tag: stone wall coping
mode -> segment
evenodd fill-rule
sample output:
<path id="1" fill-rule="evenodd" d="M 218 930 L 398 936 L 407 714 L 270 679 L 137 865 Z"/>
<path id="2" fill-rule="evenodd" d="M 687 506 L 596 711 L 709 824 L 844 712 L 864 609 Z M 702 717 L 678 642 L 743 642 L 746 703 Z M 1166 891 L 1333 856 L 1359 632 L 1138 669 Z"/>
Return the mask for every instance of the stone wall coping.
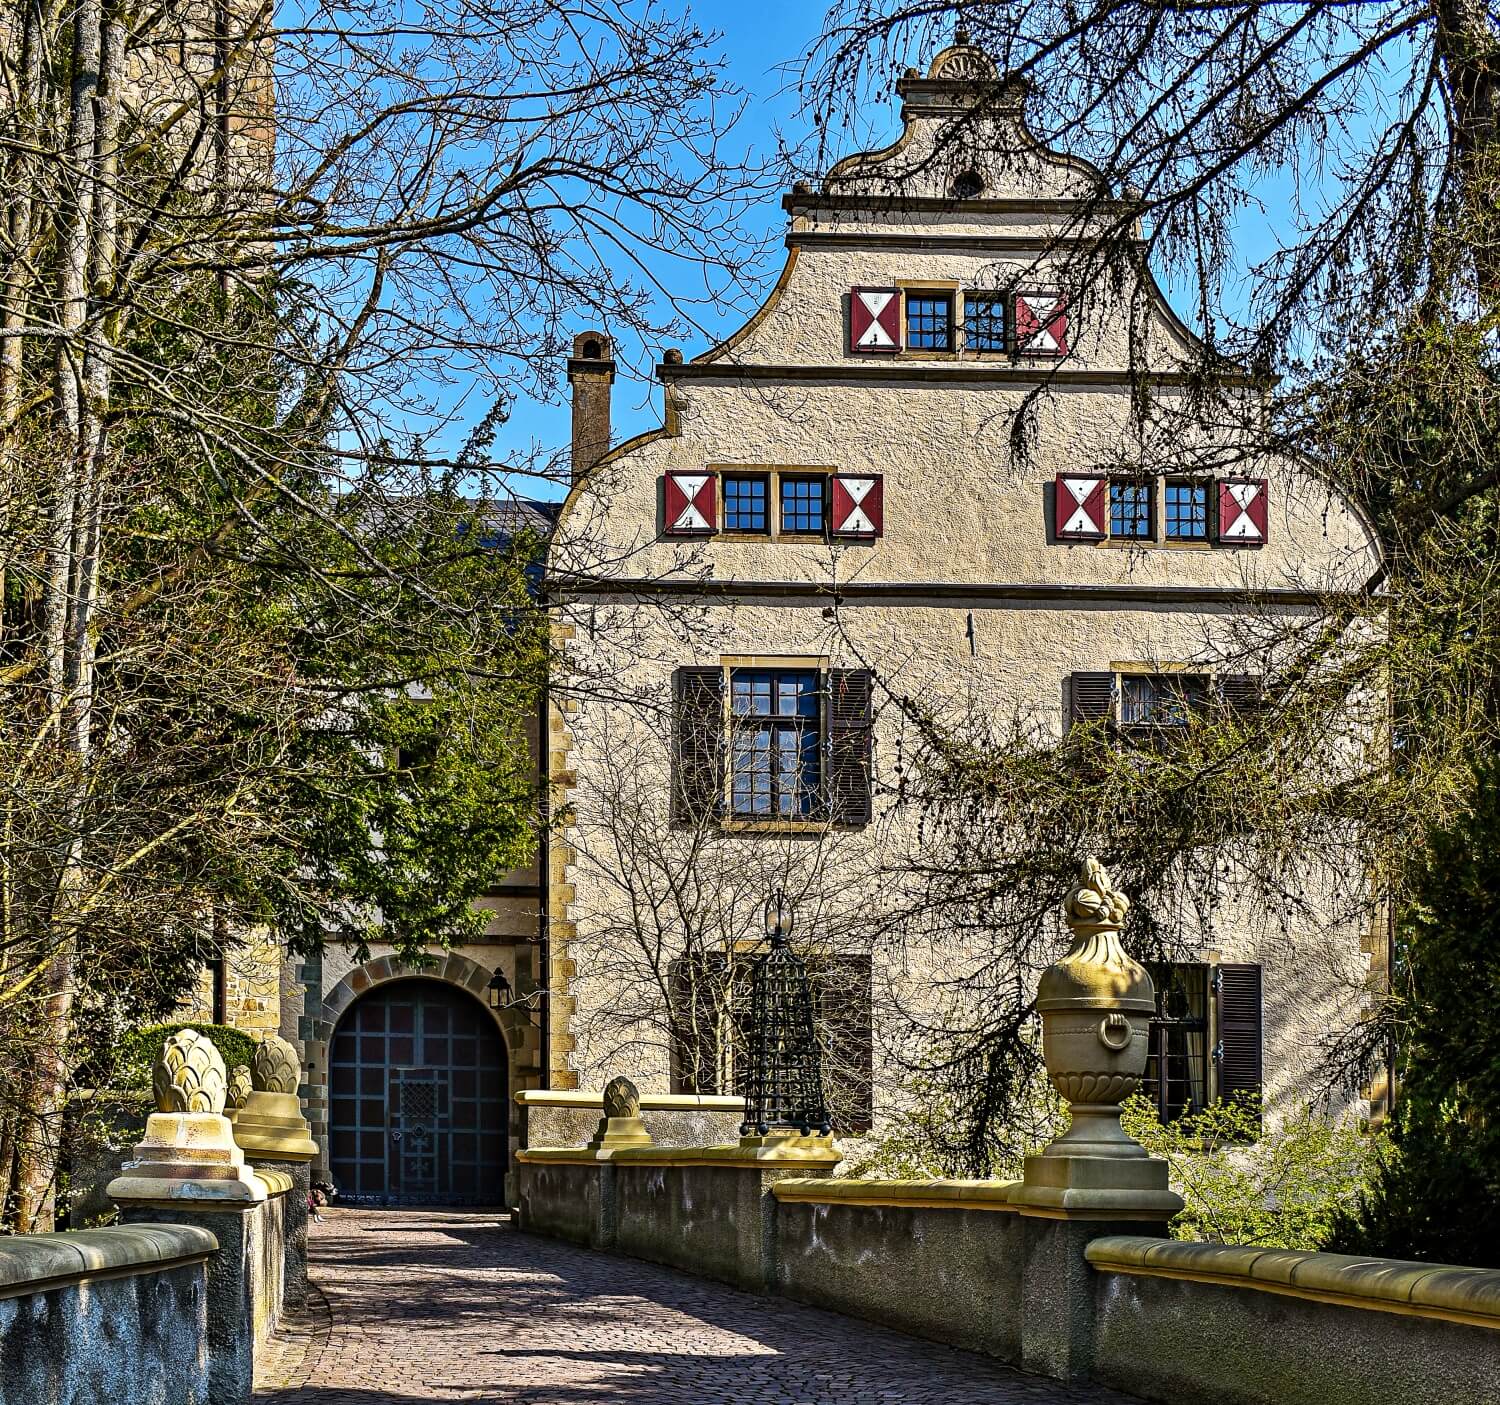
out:
<path id="1" fill-rule="evenodd" d="M 1123 1236 L 1107 1236 L 1089 1242 L 1085 1257 L 1097 1271 L 1170 1278 L 1259 1291 L 1322 1302 L 1500 1329 L 1500 1271 L 1431 1263 Z"/>
<path id="2" fill-rule="evenodd" d="M 842 1155 L 830 1145 L 814 1137 L 791 1144 L 783 1143 L 749 1149 L 738 1145 L 691 1147 L 634 1146 L 593 1150 L 586 1148 L 528 1148 L 517 1152 L 517 1160 L 529 1164 L 589 1164 L 606 1163 L 647 1166 L 715 1166 L 729 1168 L 773 1169 L 778 1166 L 822 1166 L 831 1168 L 841 1163 Z"/>
<path id="3" fill-rule="evenodd" d="M 726 1095 L 663 1094 L 640 1093 L 640 1105 L 643 1111 L 743 1111 L 744 1098 Z M 568 1107 L 603 1111 L 603 1091 L 583 1091 L 530 1089 L 518 1091 L 514 1096 L 517 1104 L 528 1107 Z"/>
<path id="4" fill-rule="evenodd" d="M 269 1197 L 275 1197 L 290 1192 L 294 1184 L 292 1178 L 285 1173 L 269 1168 L 259 1167 L 254 1170 L 255 1175 L 265 1186 Z"/>
<path id="5" fill-rule="evenodd" d="M 772 1193 L 778 1201 L 840 1205 L 852 1207 L 895 1207 L 1014 1212 L 1019 1208 L 1011 1202 L 1012 1192 L 1022 1184 L 1016 1181 L 941 1179 L 921 1180 L 902 1180 L 789 1178 L 774 1183 Z"/>
<path id="6" fill-rule="evenodd" d="M 218 1249 L 218 1239 L 209 1231 L 192 1225 L 141 1224 L 77 1231 L 0 1237 L 0 1298 L 34 1295 L 88 1280 L 156 1272 L 204 1261 Z"/>

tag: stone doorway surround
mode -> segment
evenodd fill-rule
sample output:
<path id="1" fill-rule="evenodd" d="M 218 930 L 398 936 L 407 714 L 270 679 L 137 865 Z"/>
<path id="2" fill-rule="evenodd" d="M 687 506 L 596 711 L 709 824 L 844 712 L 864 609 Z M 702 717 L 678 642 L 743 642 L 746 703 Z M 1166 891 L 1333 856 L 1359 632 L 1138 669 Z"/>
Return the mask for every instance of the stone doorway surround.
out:
<path id="1" fill-rule="evenodd" d="M 304 1039 L 304 1105 L 312 1136 L 320 1148 L 311 1173 L 316 1180 L 329 1174 L 329 1051 L 339 1021 L 359 998 L 395 980 L 418 978 L 441 982 L 465 991 L 485 1007 L 498 1028 L 507 1053 L 510 1072 L 508 1120 L 508 1163 L 513 1167 L 522 1143 L 522 1112 L 513 1095 L 519 1091 L 542 1086 L 539 1014 L 520 1004 L 489 1011 L 486 992 L 496 970 L 455 952 L 426 963 L 405 961 L 395 956 L 378 956 L 348 972 L 322 999 L 320 1012 L 306 1024 L 310 1037 Z M 521 967 L 533 959 L 530 947 L 516 948 L 518 987 L 528 989 L 531 972 Z M 512 1199 L 513 1172 L 507 1174 L 507 1199 Z"/>

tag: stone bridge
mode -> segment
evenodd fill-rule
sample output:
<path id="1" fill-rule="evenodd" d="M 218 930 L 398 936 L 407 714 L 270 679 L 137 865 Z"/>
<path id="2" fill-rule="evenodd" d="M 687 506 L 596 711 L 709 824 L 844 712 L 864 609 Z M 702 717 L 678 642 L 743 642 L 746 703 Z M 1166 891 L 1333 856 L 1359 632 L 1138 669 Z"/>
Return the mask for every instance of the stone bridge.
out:
<path id="1" fill-rule="evenodd" d="M 312 1292 L 308 1311 L 286 1321 L 257 1369 L 256 1405 L 413 1405 L 417 1402 L 498 1401 L 543 1405 L 717 1405 L 875 1401 L 887 1405 L 1123 1405 L 1127 1397 L 1097 1386 L 1072 1386 L 1010 1370 L 995 1361 L 779 1298 L 751 1295 L 664 1268 L 518 1232 L 504 1215 L 419 1211 L 334 1211 L 311 1229 Z"/>

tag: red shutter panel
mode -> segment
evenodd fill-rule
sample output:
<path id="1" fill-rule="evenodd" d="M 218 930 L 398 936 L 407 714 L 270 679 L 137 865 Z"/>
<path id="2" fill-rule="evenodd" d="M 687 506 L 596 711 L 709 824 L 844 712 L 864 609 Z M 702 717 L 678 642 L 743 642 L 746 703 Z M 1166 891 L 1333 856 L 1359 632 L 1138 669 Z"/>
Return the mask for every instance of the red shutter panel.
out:
<path id="1" fill-rule="evenodd" d="M 722 809 L 725 759 L 722 667 L 680 667 L 674 674 L 672 818 L 679 823 L 697 823 L 718 816 Z"/>
<path id="2" fill-rule="evenodd" d="M 1214 1059 L 1217 1075 L 1217 1095 L 1223 1101 L 1241 1095 L 1261 1095 L 1263 1083 L 1262 1052 L 1262 973 L 1259 964 L 1223 964 L 1215 968 L 1213 979 L 1217 1029 Z"/>
<path id="3" fill-rule="evenodd" d="M 1260 546 L 1267 540 L 1268 524 L 1267 502 L 1268 488 L 1266 479 L 1223 479 L 1218 482 L 1217 538 L 1221 543 L 1244 546 Z"/>
<path id="4" fill-rule="evenodd" d="M 834 474 L 831 481 L 830 529 L 833 536 L 872 539 L 883 534 L 883 475 Z"/>
<path id="5" fill-rule="evenodd" d="M 1056 537 L 1060 540 L 1098 541 L 1107 537 L 1108 481 L 1105 477 L 1060 474 L 1056 477 L 1054 497 Z"/>
<path id="6" fill-rule="evenodd" d="M 1113 715 L 1115 675 L 1111 672 L 1074 672 L 1069 679 L 1069 725 L 1079 725 L 1110 720 Z"/>
<path id="7" fill-rule="evenodd" d="M 1014 301 L 1014 326 L 1017 351 L 1023 355 L 1064 357 L 1069 351 L 1069 323 L 1067 297 L 1054 290 L 1027 290 L 1015 292 Z"/>
<path id="8" fill-rule="evenodd" d="M 872 671 L 863 669 L 850 670 L 830 669 L 827 727 L 827 775 L 825 779 L 829 819 L 837 824 L 867 825 L 872 818 L 871 775 L 873 744 Z"/>
<path id="9" fill-rule="evenodd" d="M 851 288 L 849 303 L 849 349 L 851 353 L 895 353 L 901 350 L 902 340 L 900 291 L 896 288 L 857 288 Z"/>
<path id="10" fill-rule="evenodd" d="M 704 471 L 684 472 L 678 471 L 665 473 L 663 484 L 663 512 L 664 532 L 669 535 L 706 535 L 715 531 L 717 510 L 717 474 Z"/>

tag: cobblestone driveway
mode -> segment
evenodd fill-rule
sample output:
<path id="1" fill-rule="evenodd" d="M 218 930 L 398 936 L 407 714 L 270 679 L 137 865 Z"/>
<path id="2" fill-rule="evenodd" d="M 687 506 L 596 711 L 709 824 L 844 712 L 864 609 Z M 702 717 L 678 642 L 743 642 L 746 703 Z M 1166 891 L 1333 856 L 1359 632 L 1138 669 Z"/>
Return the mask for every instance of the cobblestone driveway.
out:
<path id="1" fill-rule="evenodd" d="M 1129 1405 L 1126 1398 L 1097 1388 L 1072 1388 L 1007 1370 L 987 1360 L 778 1299 L 754 1297 L 668 1270 L 521 1234 L 493 1216 L 423 1211 L 343 1211 L 312 1227 L 313 1307 L 304 1319 L 290 1324 L 269 1354 L 256 1405 L 411 1405 L 415 1402 L 490 1401 L 529 1405 L 780 1404 L 897 1405 Z"/>

